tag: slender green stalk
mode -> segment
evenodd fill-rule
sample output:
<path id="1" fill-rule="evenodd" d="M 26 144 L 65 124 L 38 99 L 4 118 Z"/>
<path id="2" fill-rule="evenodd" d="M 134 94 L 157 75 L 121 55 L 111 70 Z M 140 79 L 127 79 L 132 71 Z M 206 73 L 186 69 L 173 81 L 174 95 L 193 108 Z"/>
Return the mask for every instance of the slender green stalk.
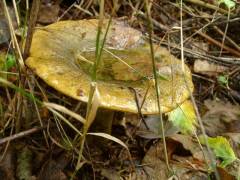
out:
<path id="1" fill-rule="evenodd" d="M 26 39 L 26 43 L 25 44 L 23 56 L 25 60 L 27 58 L 29 54 L 32 41 L 33 34 L 35 26 L 36 25 L 38 12 L 40 8 L 41 0 L 36 0 L 34 1 L 33 1 L 31 9 L 29 22 L 28 26 L 28 30 Z"/>
<path id="2" fill-rule="evenodd" d="M 18 62 L 20 66 L 20 70 L 22 70 L 24 72 L 26 68 L 24 62 L 20 48 L 15 34 L 14 31 L 13 25 L 9 12 L 7 7 L 6 0 L 3 0 L 3 7 L 5 16 L 8 22 L 9 27 L 12 41 L 13 41 L 14 46 L 14 50 L 16 47 L 16 53 L 18 56 Z"/>
<path id="3" fill-rule="evenodd" d="M 227 32 L 229 24 L 230 17 L 231 13 L 231 9 L 229 8 L 228 7 L 228 12 L 227 21 L 228 21 L 225 28 L 224 35 L 222 41 L 221 48 L 219 56 L 223 55 L 222 54 L 223 47 L 225 42 Z"/>
<path id="4" fill-rule="evenodd" d="M 148 23 L 149 35 L 149 39 L 150 47 L 152 62 L 153 74 L 155 82 L 155 87 L 157 99 L 157 102 L 159 114 L 161 128 L 163 140 L 164 152 L 165 160 L 167 167 L 168 171 L 170 171 L 170 167 L 169 165 L 167 151 L 165 135 L 164 128 L 163 120 L 162 115 L 161 109 L 160 96 L 160 91 L 158 83 L 158 78 L 156 68 L 156 66 L 154 54 L 153 42 L 152 41 L 153 25 L 151 21 L 151 16 L 149 7 L 148 0 L 145 0 L 145 5 L 147 16 Z"/>
<path id="5" fill-rule="evenodd" d="M 101 43 L 101 38 L 100 40 L 101 36 L 103 23 L 104 13 L 104 0 L 101 0 L 100 3 L 100 12 L 98 24 L 98 28 L 96 41 L 96 45 L 95 56 L 96 60 L 95 60 L 93 68 L 92 81 L 95 82 L 96 82 L 97 78 L 97 69 L 100 62 L 101 56 L 101 52 L 102 50 L 101 45 L 103 46 L 104 45 L 104 41 L 102 44 L 99 43 Z"/>
<path id="6" fill-rule="evenodd" d="M 77 165 L 78 164 L 80 164 L 81 157 L 82 155 L 85 138 L 85 137 L 92 122 L 92 120 L 90 120 L 90 115 L 92 107 L 92 103 L 94 94 L 97 87 L 97 82 L 96 84 L 97 78 L 97 70 L 100 63 L 101 57 L 101 56 L 108 31 L 110 26 L 111 20 L 111 18 L 108 23 L 107 29 L 105 34 L 103 40 L 102 44 L 100 44 L 100 37 L 101 33 L 100 32 L 102 27 L 100 26 L 98 29 L 98 31 L 96 41 L 96 59 L 94 63 L 92 77 L 91 75 L 92 81 L 90 89 L 89 98 L 87 108 L 86 122 L 84 125 L 83 130 L 83 134 L 81 142 L 79 156 Z"/>
<path id="7" fill-rule="evenodd" d="M 22 88 L 18 87 L 10 82 L 0 77 L 0 85 L 1 83 L 13 89 L 18 92 L 22 95 L 37 103 L 38 104 L 42 105 L 43 104 L 42 101 L 41 101 L 32 94 L 27 92 Z"/>
<path id="8" fill-rule="evenodd" d="M 83 130 L 80 142 L 80 146 L 78 158 L 76 168 L 74 173 L 71 179 L 72 179 L 80 168 L 80 167 L 82 156 L 84 145 L 86 138 L 87 133 L 90 126 L 90 122 L 89 122 L 90 120 L 89 119 L 91 111 L 92 103 L 93 98 L 96 87 L 94 83 L 94 85 L 91 84 L 88 103 L 87 106 L 87 108 L 86 121 L 83 127 Z"/>
<path id="9" fill-rule="evenodd" d="M 86 138 L 87 133 L 90 126 L 93 120 L 92 119 L 91 113 L 93 113 L 92 110 L 92 104 L 94 95 L 97 88 L 97 82 L 96 84 L 97 78 L 97 72 L 99 65 L 101 61 L 101 57 L 103 49 L 109 29 L 111 22 L 111 17 L 108 23 L 107 27 L 102 43 L 101 42 L 101 36 L 103 23 L 104 15 L 104 0 L 101 0 L 100 3 L 100 13 L 96 41 L 95 60 L 94 64 L 93 65 L 93 71 L 91 76 L 92 82 L 90 87 L 90 91 L 89 96 L 87 108 L 86 122 L 84 125 L 83 130 L 83 134 L 81 138 L 79 154 L 77 163 L 75 171 L 72 177 L 73 178 L 76 174 L 78 170 L 79 170 L 81 166 L 81 162 L 84 145 Z"/>
<path id="10" fill-rule="evenodd" d="M 26 1 L 26 7 L 24 19 L 23 26 L 23 30 L 21 36 L 21 42 L 25 42 L 24 41 L 26 37 L 27 27 L 27 22 L 29 14 L 29 7 L 27 2 L 29 1 Z M 22 47 L 22 53 L 24 49 L 24 48 L 23 44 Z"/>
<path id="11" fill-rule="evenodd" d="M 211 167 L 213 168 L 215 176 L 217 180 L 220 180 L 220 178 L 214 162 L 216 162 L 209 145 L 206 134 L 201 118 L 198 110 L 197 107 L 195 100 L 193 96 L 186 80 L 184 64 L 184 54 L 183 47 L 184 49 L 183 42 L 184 44 L 183 35 L 183 21 L 182 16 L 183 16 L 182 12 L 183 6 L 182 8 L 183 3 L 182 0 L 180 2 L 180 30 L 181 48 L 181 57 L 182 65 L 183 77 L 187 88 L 190 94 L 190 97 L 193 104 L 197 119 L 200 125 L 201 130 L 203 134 L 203 138 L 207 148 L 208 152 L 208 156 L 210 159 Z M 201 145 L 200 148 L 202 148 Z M 199 141 L 198 138 L 197 140 Z"/>
<path id="12" fill-rule="evenodd" d="M 220 177 L 216 167 L 216 163 L 215 165 L 216 160 L 210 147 L 208 142 L 206 132 L 201 118 L 200 115 L 199 111 L 198 111 L 196 103 L 194 98 L 192 94 L 193 93 L 190 93 L 190 97 L 193 104 L 194 108 L 197 118 L 198 121 L 200 126 L 201 131 L 203 135 L 203 138 L 204 142 L 206 145 L 207 150 L 208 154 L 207 154 L 210 159 L 210 167 L 212 167 L 216 178 L 218 180 L 220 180 Z M 189 89 L 188 85 L 187 88 Z M 185 80 L 185 75 L 184 78 Z M 185 81 L 186 83 L 186 80 Z"/>
<path id="13" fill-rule="evenodd" d="M 20 27 L 20 22 L 19 15 L 17 7 L 16 2 L 15 0 L 12 0 L 12 2 L 14 9 L 16 19 L 18 27 L 19 25 Z"/>
<path id="14" fill-rule="evenodd" d="M 97 80 L 97 70 L 101 61 L 102 51 L 103 53 L 104 46 L 106 39 L 110 26 L 112 19 L 112 17 L 110 17 L 107 27 L 103 40 L 102 44 L 100 44 L 100 37 L 101 33 L 102 25 L 98 24 L 100 25 L 99 28 L 97 35 L 95 56 L 96 58 L 95 62 L 93 66 L 93 73 L 92 78 L 91 76 L 93 82 L 96 82 Z"/>

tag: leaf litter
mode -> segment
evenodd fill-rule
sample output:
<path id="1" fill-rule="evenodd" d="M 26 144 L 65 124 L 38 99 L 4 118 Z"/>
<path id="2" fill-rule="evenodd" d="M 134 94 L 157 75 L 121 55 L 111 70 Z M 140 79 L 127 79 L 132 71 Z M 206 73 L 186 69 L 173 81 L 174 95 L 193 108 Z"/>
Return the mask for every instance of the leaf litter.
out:
<path id="1" fill-rule="evenodd" d="M 151 116 L 144 117 L 147 127 L 142 122 L 139 126 L 139 116 L 135 115 L 130 118 L 126 114 L 125 119 L 124 132 L 120 135 L 116 133 L 119 138 L 126 143 L 133 157 L 133 161 L 136 167 L 135 171 L 129 171 L 130 163 L 126 151 L 113 142 L 109 143 L 109 149 L 104 152 L 97 152 L 93 148 L 88 152 L 87 147 L 84 156 L 87 160 L 82 165 L 80 172 L 82 178 L 97 178 L 118 179 L 122 178 L 129 179 L 166 179 L 170 177 L 173 179 L 177 177 L 181 179 L 208 179 L 208 172 L 203 153 L 207 151 L 205 146 L 201 149 L 194 136 L 187 135 L 187 132 L 194 132 L 195 130 L 191 124 L 186 123 L 182 135 L 180 126 L 183 118 L 179 118 L 176 122 L 165 120 L 165 129 L 167 138 L 168 154 L 173 171 L 169 174 L 166 166 L 164 162 L 162 143 L 160 139 L 161 135 L 159 120 L 157 117 Z M 222 99 L 217 101 L 208 100 L 204 101 L 207 111 L 201 114 L 206 132 L 210 139 L 210 146 L 219 158 L 216 163 L 225 167 L 218 167 L 219 173 L 223 179 L 233 179 L 239 175 L 239 162 L 235 157 L 240 155 L 239 147 L 240 143 L 239 106 L 231 104 L 230 101 L 236 103 L 234 100 L 226 100 L 224 95 L 216 98 L 215 94 L 207 94 L 214 99 Z M 36 136 L 26 137 L 23 142 L 35 155 L 32 163 L 33 173 L 35 173 L 32 178 L 47 179 L 55 178 L 58 179 L 64 179 L 71 174 L 72 166 L 71 157 L 60 159 L 70 152 L 65 152 L 52 141 L 50 147 L 45 145 L 40 138 L 42 134 L 36 134 Z M 49 13 L 44 13 L 44 7 L 49 6 L 49 1 L 44 1 L 43 10 L 41 15 L 46 16 L 38 21 L 43 24 L 51 23 L 62 18 L 67 19 L 87 18 L 97 12 L 98 6 L 95 1 L 90 6 L 89 2 L 80 2 L 77 10 L 72 8 L 63 13 L 64 9 L 70 8 L 64 3 L 59 6 L 56 1 L 56 10 L 50 2 L 51 9 L 50 16 L 45 15 Z M 159 28 L 161 24 L 171 27 L 176 23 L 179 15 L 177 4 L 172 5 L 172 1 L 167 2 L 163 1 L 160 7 L 157 1 L 153 1 L 152 9 L 154 13 L 153 18 L 158 20 L 154 25 L 156 35 L 163 37 L 163 31 Z M 68 107 L 72 111 L 79 109 L 72 104 L 77 104 L 76 101 L 70 99 L 57 92 L 40 82 L 42 92 L 47 92 L 47 96 L 43 95 L 52 101 Z M 12 147 L 5 152 L 5 159 L 0 163 L 1 172 L 5 173 L 7 178 L 11 179 L 16 167 L 12 161 L 14 153 Z M 206 7 L 204 16 L 198 15 L 197 6 L 186 3 L 187 10 L 183 16 L 188 19 L 191 13 L 196 13 L 196 17 L 201 16 L 201 21 L 191 17 L 190 18 L 194 23 L 185 22 L 186 27 L 195 28 L 194 25 L 203 25 L 204 21 L 204 17 L 211 14 L 210 10 Z M 137 2 L 135 6 L 129 5 L 131 8 L 119 2 L 115 2 L 117 13 L 128 15 L 134 27 L 144 27 L 144 22 L 136 21 L 132 14 L 132 7 L 141 9 L 141 3 Z M 232 56 L 225 51 L 223 52 L 223 56 L 217 56 L 218 50 L 207 41 L 209 48 L 206 53 L 201 53 L 207 61 L 214 55 L 219 59 L 227 57 L 231 60 Z M 45 119 L 52 135 L 57 142 L 62 142 L 59 132 L 51 121 L 51 112 Z M 227 33 L 234 41 L 238 42 L 239 32 L 238 22 L 230 23 L 229 29 L 231 34 Z M 4 88 L 0 87 L 0 92 L 4 94 L 0 100 L 0 117 L 6 117 L 2 114 L 6 107 L 9 103 L 9 99 L 5 98 Z M 239 8 L 234 1 L 221 1 L 220 12 L 224 13 L 223 6 L 227 6 L 231 9 L 231 13 L 235 12 L 233 7 Z M 2 136 L 10 135 L 8 129 L 11 125 L 10 121 L 0 126 L 4 127 Z M 215 69 L 216 65 L 211 63 L 211 69 L 216 77 L 216 74 L 222 77 L 221 73 L 225 73 L 226 69 L 219 71 Z M 77 145 L 75 137 L 69 128 L 64 126 L 73 143 Z M 177 42 L 179 34 L 171 31 L 170 41 Z M 240 88 L 237 79 L 234 84 L 228 84 L 236 89 Z M 111 3 L 106 4 L 106 12 L 110 12 L 111 8 Z M 187 60 L 192 64 L 192 56 L 186 53 Z M 9 38 L 9 33 L 0 44 L 6 43 Z M 233 72 L 233 77 L 239 77 L 239 71 Z M 80 129 L 81 127 L 74 120 L 73 124 Z M 184 35 L 188 36 L 190 31 L 186 30 Z M 201 74 L 208 76 L 214 78 L 206 72 Z M 195 93 L 201 92 L 202 89 L 197 88 Z M 225 164 L 226 160 L 230 160 L 234 162 Z M 201 134 L 196 125 L 197 134 Z M 228 66 L 227 71 L 233 70 Z M 179 117 L 180 111 L 178 111 L 176 116 Z M 232 44 L 228 40 L 226 45 Z M 10 89 L 10 96 L 14 96 Z M 33 125 L 36 125 L 36 120 L 34 120 Z M 8 113 L 7 118 L 12 116 Z M 6 28 L 4 23 L 4 34 Z M 36 90 L 38 96 L 40 91 Z M 209 157 L 205 157 L 208 162 Z M 71 150 L 75 152 L 76 148 Z M 231 81 L 230 77 L 227 82 Z M 201 105 L 200 109 L 204 109 Z M 64 117 L 68 118 L 66 114 Z M 17 144 L 20 142 L 16 140 Z"/>

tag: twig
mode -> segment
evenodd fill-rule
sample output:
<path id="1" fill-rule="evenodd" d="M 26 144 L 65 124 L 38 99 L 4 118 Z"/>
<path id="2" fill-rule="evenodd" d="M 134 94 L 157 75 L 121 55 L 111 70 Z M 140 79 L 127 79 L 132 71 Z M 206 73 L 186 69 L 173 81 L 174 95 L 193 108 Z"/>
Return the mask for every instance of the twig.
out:
<path id="1" fill-rule="evenodd" d="M 240 21 L 240 17 L 230 17 L 233 19 L 229 19 L 229 20 L 224 18 L 224 19 L 221 18 L 220 20 L 222 21 L 216 22 L 216 21 L 211 24 L 212 25 L 219 25 L 227 23 L 239 22 Z"/>
<path id="2" fill-rule="evenodd" d="M 214 163 L 215 162 L 215 158 L 212 154 L 212 152 L 210 148 L 208 143 L 206 134 L 201 117 L 198 109 L 196 103 L 195 98 L 194 98 L 189 86 L 186 80 L 186 77 L 184 69 L 184 54 L 183 37 L 183 31 L 182 26 L 183 28 L 182 21 L 182 7 L 183 3 L 182 0 L 181 0 L 180 7 L 180 30 L 181 48 L 181 55 L 182 67 L 183 75 L 185 83 L 186 86 L 190 95 L 190 98 L 193 105 L 196 116 L 197 121 L 198 120 L 202 134 L 203 134 L 204 140 L 206 144 L 207 150 L 208 150 L 207 155 L 209 155 L 210 159 L 211 163 L 210 161 L 211 166 L 209 167 L 212 167 L 214 171 L 215 176 L 217 180 L 221 180 L 220 179 L 218 172 Z M 200 143 L 199 143 L 201 150 L 202 148 L 202 147 Z M 204 157 L 205 157 L 205 153 L 203 152 Z M 210 166 L 207 163 L 208 167 Z"/>
<path id="3" fill-rule="evenodd" d="M 222 54 L 223 46 L 225 45 L 225 41 L 227 34 L 227 32 L 229 24 L 228 22 L 225 27 L 225 29 L 222 40 L 221 48 L 219 56 L 223 55 Z M 231 10 L 229 8 L 228 11 L 228 17 L 227 15 L 229 21 L 230 18 L 230 14 Z"/>
<path id="4" fill-rule="evenodd" d="M 16 1 L 14 0 L 12 0 L 13 5 L 15 13 L 15 15 L 17 22 L 18 26 L 20 26 L 20 21 L 17 8 L 16 3 Z"/>
<path id="5" fill-rule="evenodd" d="M 139 99 L 137 93 L 135 89 L 131 87 L 128 88 L 134 93 L 134 95 L 136 104 L 138 112 L 140 119 L 144 124 L 147 130 L 149 130 L 149 128 L 141 111 L 141 108 L 139 104 Z"/>
<path id="6" fill-rule="evenodd" d="M 224 31 L 223 33 L 221 29 L 220 29 L 215 25 L 212 24 L 215 24 L 217 22 L 215 21 L 216 22 L 211 22 L 206 18 L 204 19 L 207 21 L 210 27 L 212 25 L 213 25 L 213 28 L 215 28 L 213 29 L 221 35 L 224 36 Z M 227 38 L 228 42 L 232 44 L 236 49 L 240 51 L 240 48 L 237 43 L 234 42 L 230 37 L 226 35 L 226 40 Z M 226 22 L 228 25 L 231 20 L 231 19 L 228 18 Z M 209 22 L 210 23 L 211 23 L 210 25 Z"/>
<path id="7" fill-rule="evenodd" d="M 68 11 L 70 11 L 74 6 L 75 4 L 76 6 L 76 2 L 75 2 L 65 10 L 60 17 L 58 17 L 57 21 L 59 21 L 63 18 L 66 13 L 68 13 Z"/>
<path id="8" fill-rule="evenodd" d="M 3 0 L 3 4 L 5 16 L 7 19 L 11 35 L 11 37 L 13 42 L 14 50 L 16 47 L 16 53 L 18 54 L 19 58 L 18 57 L 18 62 L 20 66 L 20 69 L 23 71 L 25 71 L 25 67 L 23 59 L 21 52 L 16 36 L 14 32 L 14 29 L 10 15 L 7 7 L 6 0 Z"/>
<path id="9" fill-rule="evenodd" d="M 165 11 L 169 10 L 164 8 L 156 2 L 154 2 L 152 3 L 156 6 L 155 7 L 159 8 L 157 9 L 166 16 L 167 16 L 167 18 L 171 21 L 175 23 L 178 23 L 178 21 L 174 18 L 167 12 Z"/>
<path id="10" fill-rule="evenodd" d="M 232 46 L 234 46 L 239 52 L 240 50 L 240 46 L 235 42 L 228 36 L 226 34 L 226 40 L 227 38 L 228 42 L 232 44 Z M 220 35 L 224 35 L 225 34 L 221 31 L 222 30 L 217 27 L 217 26 L 213 26 L 213 27 Z"/>
<path id="11" fill-rule="evenodd" d="M 83 8 L 79 5 L 74 4 L 74 7 L 80 10 L 81 11 L 82 11 L 87 14 L 91 16 L 93 16 L 93 14 L 89 11 Z"/>
<path id="12" fill-rule="evenodd" d="M 164 127 L 162 115 L 160 97 L 160 90 L 158 85 L 158 81 L 156 71 L 156 64 L 154 54 L 153 42 L 152 38 L 153 32 L 153 25 L 151 16 L 150 5 L 148 1 L 148 0 L 143 1 L 145 2 L 146 15 L 148 24 L 149 40 L 150 49 L 152 65 L 152 69 L 154 77 L 155 83 L 155 89 L 157 100 L 158 113 L 160 120 L 160 125 L 162 133 L 162 138 L 163 142 L 164 152 L 165 161 L 167 168 L 168 171 L 171 172 L 171 169 L 169 163 L 168 157 L 166 140 Z"/>
<path id="13" fill-rule="evenodd" d="M 225 10 L 214 5 L 204 2 L 200 0 L 184 0 L 184 1 L 192 3 L 209 9 L 215 10 L 223 14 L 228 14 L 228 11 Z"/>
<path id="14" fill-rule="evenodd" d="M 7 141 L 7 142 L 6 146 L 5 146 L 2 154 L 0 158 L 0 162 L 2 162 L 3 158 L 4 159 L 10 144 L 10 141 Z M 12 127 L 11 125 L 10 135 L 12 135 L 13 131 L 14 127 L 13 129 L 14 125 L 14 121 L 12 119 L 12 125 L 11 123 Z"/>
<path id="15" fill-rule="evenodd" d="M 162 24 L 155 20 L 151 17 L 151 20 L 154 26 L 160 29 L 165 31 L 169 31 L 170 30 L 169 27 L 166 26 Z M 147 17 L 146 16 L 142 11 L 138 11 L 135 16 L 144 20 L 147 21 Z"/>
<path id="16" fill-rule="evenodd" d="M 240 52 L 233 49 L 225 45 L 221 45 L 223 44 L 214 39 L 209 36 L 208 35 L 201 32 L 199 32 L 197 33 L 206 39 L 210 42 L 218 46 L 223 48 L 225 50 L 239 57 L 240 57 Z"/>
<path id="17" fill-rule="evenodd" d="M 26 136 L 37 132 L 45 128 L 41 127 L 36 127 L 25 131 L 23 131 L 19 133 L 11 135 L 11 136 L 0 139 L 0 145 L 1 145 L 10 141 L 21 138 Z"/>
<path id="18" fill-rule="evenodd" d="M 31 106 L 32 104 L 33 103 L 36 110 L 37 117 L 41 126 L 42 127 L 43 127 L 43 123 L 38 107 L 36 101 L 32 101 L 34 102 L 28 102 Z M 31 84 L 29 80 L 27 78 L 27 82 L 31 93 L 34 94 L 34 90 L 32 89 L 34 89 Z M 43 133 L 47 147 L 49 147 L 48 139 L 46 133 L 45 129 L 43 132 Z"/>
<path id="19" fill-rule="evenodd" d="M 207 54 L 202 54 L 198 52 L 192 50 L 188 48 L 184 47 L 184 52 L 188 54 L 188 57 L 201 58 L 218 64 L 230 66 L 231 65 L 240 65 L 240 58 L 234 57 L 218 57 Z M 178 51 L 182 50 L 181 49 L 178 45 L 173 43 L 165 42 L 163 42 L 163 41 L 159 44 L 167 46 L 172 47 L 172 50 L 175 49 Z M 161 41 L 158 39 L 160 38 L 154 37 L 156 42 L 157 42 Z"/>
<path id="20" fill-rule="evenodd" d="M 194 52 L 190 50 L 185 48 L 185 50 L 184 51 L 189 54 L 192 54 L 194 56 L 199 58 L 199 57 L 215 63 L 228 66 L 233 65 L 240 65 L 240 58 L 230 57 L 219 57 L 208 55 L 202 54 L 195 52 Z"/>
<path id="21" fill-rule="evenodd" d="M 197 78 L 205 80 L 212 83 L 215 83 L 215 81 L 209 78 L 207 78 L 198 74 L 196 74 L 192 73 L 192 76 Z"/>
<path id="22" fill-rule="evenodd" d="M 29 22 L 27 35 L 26 40 L 26 44 L 25 44 L 23 56 L 25 60 L 28 57 L 32 41 L 33 34 L 34 28 L 36 24 L 38 12 L 40 7 L 41 0 L 35 0 L 32 2 L 32 6 L 30 14 L 30 18 Z"/>

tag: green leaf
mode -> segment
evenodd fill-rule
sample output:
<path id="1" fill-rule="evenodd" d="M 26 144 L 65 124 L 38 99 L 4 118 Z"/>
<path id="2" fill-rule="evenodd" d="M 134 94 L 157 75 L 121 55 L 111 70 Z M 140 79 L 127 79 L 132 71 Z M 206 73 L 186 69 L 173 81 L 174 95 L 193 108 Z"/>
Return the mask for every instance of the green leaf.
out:
<path id="1" fill-rule="evenodd" d="M 218 76 L 218 79 L 217 79 L 219 83 L 220 84 L 224 86 L 228 86 L 228 81 L 229 77 L 226 75 L 222 75 Z"/>
<path id="2" fill-rule="evenodd" d="M 7 56 L 5 53 L 1 53 L 0 56 L 0 70 L 8 71 L 10 69 L 16 65 L 16 60 L 15 56 L 11 54 L 7 54 Z"/>
<path id="3" fill-rule="evenodd" d="M 235 8 L 236 2 L 232 0 L 219 0 L 219 4 L 223 3 L 230 9 Z"/>
<path id="4" fill-rule="evenodd" d="M 233 161 L 237 159 L 234 152 L 229 143 L 227 139 L 221 136 L 219 136 L 214 138 L 210 137 L 207 137 L 207 140 L 210 147 L 213 151 L 216 157 L 222 159 L 220 166 L 224 168 L 226 166 L 233 162 Z M 201 144 L 205 144 L 203 137 L 198 138 L 200 139 Z"/>
<path id="5" fill-rule="evenodd" d="M 193 105 L 192 104 L 190 101 L 185 101 L 182 105 L 172 111 L 168 113 L 168 117 L 169 121 L 172 121 L 173 125 L 179 129 L 181 133 L 186 134 L 192 134 L 195 132 L 196 118 L 196 117 Z"/>
<path id="6" fill-rule="evenodd" d="M 16 59 L 14 55 L 10 54 L 7 55 L 6 65 L 5 63 L 6 70 L 8 70 L 15 66 L 16 64 Z"/>

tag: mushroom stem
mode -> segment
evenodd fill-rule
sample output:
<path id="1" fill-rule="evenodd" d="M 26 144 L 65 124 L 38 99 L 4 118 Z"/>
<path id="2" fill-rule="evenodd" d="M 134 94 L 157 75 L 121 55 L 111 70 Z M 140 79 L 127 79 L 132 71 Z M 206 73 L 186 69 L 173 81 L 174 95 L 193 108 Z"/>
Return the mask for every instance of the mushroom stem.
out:
<path id="1" fill-rule="evenodd" d="M 95 119 L 92 125 L 91 126 L 92 131 L 99 132 L 108 133 L 106 134 L 111 134 L 113 120 L 114 118 L 114 111 L 112 110 L 107 109 L 99 108 L 97 112 L 96 118 Z"/>

